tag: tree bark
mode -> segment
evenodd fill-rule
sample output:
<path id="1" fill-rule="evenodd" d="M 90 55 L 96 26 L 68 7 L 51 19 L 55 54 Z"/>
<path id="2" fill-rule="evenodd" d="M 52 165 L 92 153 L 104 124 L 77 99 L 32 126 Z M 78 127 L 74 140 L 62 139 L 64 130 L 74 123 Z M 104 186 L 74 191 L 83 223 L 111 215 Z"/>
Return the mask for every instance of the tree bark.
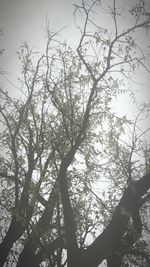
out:
<path id="1" fill-rule="evenodd" d="M 17 267 L 28 267 L 30 266 L 35 267 L 33 266 L 38 267 L 38 264 L 35 255 L 35 253 L 40 244 L 40 238 L 43 233 L 49 228 L 53 213 L 57 198 L 58 198 L 58 182 L 56 181 L 49 198 L 47 202 L 46 201 L 46 206 L 44 211 L 42 215 L 39 220 L 35 226 L 35 230 L 33 231 L 32 232 L 23 249 L 20 255 L 18 260 Z"/>
<path id="2" fill-rule="evenodd" d="M 121 239 L 125 233 L 126 233 L 127 229 L 128 222 L 134 212 L 137 208 L 137 206 L 140 208 L 139 203 L 141 200 L 142 196 L 144 196 L 150 188 L 150 173 L 141 178 L 140 180 L 136 181 L 133 185 L 129 185 L 125 191 L 120 201 L 110 222 L 103 232 L 99 235 L 93 243 L 89 246 L 85 252 L 86 264 L 86 265 L 81 267 L 97 267 L 103 260 L 108 258 L 108 257 L 112 252 L 112 254 L 116 252 L 119 244 L 120 244 Z"/>
<path id="3" fill-rule="evenodd" d="M 11 222 L 7 233 L 2 242 L 0 245 L 0 267 L 2 267 L 6 261 L 9 253 L 14 243 L 17 240 L 21 237 L 25 230 L 25 226 L 15 217 L 13 217 Z"/>
<path id="4" fill-rule="evenodd" d="M 79 252 L 76 236 L 76 229 L 74 217 L 69 195 L 68 190 L 67 172 L 67 168 L 66 166 L 62 164 L 60 171 L 58 175 L 58 179 L 60 188 L 61 198 L 63 206 L 64 221 L 65 227 L 65 233 L 67 250 L 68 266 L 69 267 L 71 267 L 78 266 L 77 262 L 78 256 L 78 250 Z"/>
<path id="5" fill-rule="evenodd" d="M 116 253 L 122 238 L 126 232 L 129 219 L 132 217 L 132 213 L 135 213 L 135 209 L 136 211 L 138 206 L 140 208 L 139 202 L 141 202 L 142 198 L 147 192 L 150 188 L 150 174 L 147 174 L 133 184 L 128 186 L 123 195 L 114 213 L 110 222 L 103 232 L 99 235 L 96 239 L 85 251 L 81 251 L 80 249 L 74 250 L 74 261 L 71 267 L 75 266 L 82 267 L 96 267 L 106 258 L 110 267 L 120 267 L 121 261 L 121 257 Z M 3 247 L 1 244 L 0 251 L 1 256 L 2 254 L 0 265 L 2 267 L 6 259 L 10 249 L 13 243 L 17 239 L 24 229 L 18 227 L 16 221 L 13 221 L 10 226 L 7 234 L 3 241 Z M 24 255 L 22 265 L 16 265 L 19 267 L 25 267 L 30 266 L 35 267 L 39 266 L 30 258 L 30 251 L 31 253 L 29 242 L 28 244 L 28 248 L 24 248 Z M 29 265 L 29 261 L 31 263 L 32 260 L 32 265 Z M 44 227 L 44 222 L 42 222 L 42 226 Z"/>
<path id="6" fill-rule="evenodd" d="M 35 256 L 36 244 L 33 243 L 33 238 L 32 238 L 30 239 L 29 239 L 19 257 L 19 259 L 17 265 L 17 267 L 39 267 L 39 265 L 37 261 Z"/>
<path id="7" fill-rule="evenodd" d="M 117 253 L 114 253 L 107 258 L 107 267 L 121 267 L 122 265 L 123 256 L 116 252 Z"/>

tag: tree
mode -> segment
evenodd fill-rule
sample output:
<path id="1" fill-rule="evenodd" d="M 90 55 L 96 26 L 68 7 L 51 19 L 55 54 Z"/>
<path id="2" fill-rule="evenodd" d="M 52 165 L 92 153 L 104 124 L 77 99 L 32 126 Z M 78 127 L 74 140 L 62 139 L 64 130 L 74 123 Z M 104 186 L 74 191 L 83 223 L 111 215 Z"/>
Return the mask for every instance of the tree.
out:
<path id="1" fill-rule="evenodd" d="M 107 267 L 125 266 L 127 260 L 131 263 L 134 258 L 140 257 L 149 265 L 150 259 L 147 251 L 148 247 L 142 229 L 147 223 L 143 218 L 149 204 L 150 174 L 147 167 L 149 146 L 147 137 L 147 146 L 144 150 L 143 139 L 149 134 L 148 129 L 143 131 L 137 129 L 138 117 L 149 109 L 146 105 L 140 112 L 133 123 L 125 117 L 118 117 L 112 112 L 111 105 L 113 98 L 126 91 L 126 78 L 130 78 L 140 65 L 147 70 L 147 64 L 144 52 L 139 45 L 137 38 L 137 31 L 142 30 L 148 31 L 150 26 L 150 13 L 142 0 L 129 10 L 132 21 L 131 27 L 121 31 L 119 21 L 122 18 L 115 0 L 109 8 L 109 14 L 114 22 L 114 31 L 97 26 L 97 15 L 93 12 L 103 7 L 99 1 L 91 1 L 91 4 L 81 0 L 80 5 L 75 5 L 75 18 L 80 11 L 84 19 L 83 25 L 77 26 L 80 32 L 79 44 L 75 50 L 59 39 L 59 32 L 53 33 L 47 27 L 47 42 L 45 52 L 38 54 L 25 43 L 18 55 L 22 65 L 21 94 L 20 98 L 14 100 L 2 87 L 0 92 L 2 101 L 0 110 L 2 126 L 1 140 L 2 154 L 0 159 L 2 192 L 1 208 L 2 212 L 1 225 L 0 265 L 15 263 L 17 267 L 38 266 L 43 262 L 46 266 L 91 267 L 98 266 L 103 260 L 107 260 Z M 104 178 L 108 186 L 102 189 L 102 194 L 97 195 L 93 185 L 100 185 Z M 131 139 L 125 141 L 124 136 L 131 128 Z M 139 152 L 143 157 L 140 162 Z M 114 185 L 118 192 L 113 190 Z"/>

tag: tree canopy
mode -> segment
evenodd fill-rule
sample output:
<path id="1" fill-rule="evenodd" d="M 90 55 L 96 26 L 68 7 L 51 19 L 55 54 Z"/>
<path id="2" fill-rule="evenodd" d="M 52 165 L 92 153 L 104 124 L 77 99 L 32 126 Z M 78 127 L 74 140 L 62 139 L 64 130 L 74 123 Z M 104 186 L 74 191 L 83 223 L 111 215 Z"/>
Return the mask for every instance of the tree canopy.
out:
<path id="1" fill-rule="evenodd" d="M 139 106 L 134 97 L 134 93 L 128 87 L 128 82 L 142 69 L 149 73 L 148 50 L 144 50 L 141 41 L 138 37 L 139 31 L 149 34 L 150 24 L 149 4 L 143 1 L 135 1 L 135 5 L 123 5 L 117 6 L 117 1 L 81 1 L 74 5 L 75 28 L 79 31 L 77 47 L 72 46 L 61 39 L 60 35 L 64 31 L 52 32 L 47 25 L 47 39 L 45 51 L 37 51 L 24 42 L 18 54 L 21 65 L 18 97 L 12 97 L 1 85 L 0 92 L 1 136 L 0 173 L 1 191 L 0 210 L 1 214 L 0 225 L 1 232 L 0 257 L 0 266 L 33 267 L 43 266 L 60 267 L 98 267 L 104 260 L 108 267 L 135 266 L 150 266 L 149 239 L 150 226 L 148 222 L 150 199 L 150 167 L 149 128 L 143 129 L 139 122 L 143 117 L 149 116 L 149 103 Z M 139 107 L 135 119 L 117 115 L 112 108 L 112 102 L 122 94 L 129 94 L 134 105 Z M 110 24 L 105 20 L 100 21 L 101 14 L 111 18 Z"/>

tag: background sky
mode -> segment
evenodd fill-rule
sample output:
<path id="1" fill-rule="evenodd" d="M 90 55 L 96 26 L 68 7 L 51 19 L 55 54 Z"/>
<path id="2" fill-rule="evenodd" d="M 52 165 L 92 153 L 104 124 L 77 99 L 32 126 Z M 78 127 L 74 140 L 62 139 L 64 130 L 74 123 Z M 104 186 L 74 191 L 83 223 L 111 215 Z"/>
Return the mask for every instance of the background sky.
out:
<path id="1" fill-rule="evenodd" d="M 17 59 L 16 51 L 20 48 L 22 42 L 28 42 L 29 45 L 37 47 L 37 50 L 43 48 L 44 50 L 45 42 L 45 35 L 46 17 L 49 21 L 51 30 L 55 31 L 67 26 L 61 33 L 62 37 L 67 40 L 74 45 L 77 40 L 77 31 L 74 26 L 74 21 L 73 14 L 74 8 L 73 3 L 77 0 L 8 0 L 0 0 L 0 28 L 3 28 L 4 36 L 0 40 L 1 41 L 0 48 L 4 48 L 5 50 L 1 58 L 1 68 L 9 73 L 7 77 L 15 86 L 18 76 L 19 78 L 19 63 Z M 150 100 L 150 74 L 143 72 L 139 72 L 137 76 L 137 84 L 134 84 L 134 89 L 138 91 L 137 97 L 141 102 Z M 119 109 L 119 112 L 124 112 L 128 105 L 132 109 L 132 104 L 129 99 L 124 96 L 118 100 L 120 101 L 117 106 L 115 102 L 116 109 Z M 105 24 L 110 23 L 106 17 L 101 13 L 100 21 Z M 15 87 L 9 84 L 7 90 L 13 95 L 16 91 Z M 140 37 L 142 43 L 148 46 L 146 36 L 147 35 Z M 130 4 L 137 0 L 129 0 Z M 126 24 L 130 20 L 126 17 Z M 148 1 L 150 6 L 150 0 L 146 0 Z M 124 2 L 127 4 L 128 0 Z M 117 1 L 120 3 L 120 0 Z"/>
<path id="2" fill-rule="evenodd" d="M 8 71 L 9 75 L 13 76 L 17 69 L 16 62 L 16 50 L 19 50 L 22 42 L 28 42 L 32 46 L 37 46 L 38 49 L 45 46 L 44 38 L 45 34 L 46 18 L 49 18 L 50 28 L 55 31 L 67 25 L 67 31 L 70 38 L 73 38 L 73 33 L 70 25 L 74 24 L 73 23 L 73 4 L 71 0 L 14 0 L 0 0 L 0 27 L 3 28 L 4 35 L 1 39 L 1 43 L 0 48 L 5 48 L 2 60 L 3 70 Z M 65 30 L 63 34 L 65 38 Z"/>

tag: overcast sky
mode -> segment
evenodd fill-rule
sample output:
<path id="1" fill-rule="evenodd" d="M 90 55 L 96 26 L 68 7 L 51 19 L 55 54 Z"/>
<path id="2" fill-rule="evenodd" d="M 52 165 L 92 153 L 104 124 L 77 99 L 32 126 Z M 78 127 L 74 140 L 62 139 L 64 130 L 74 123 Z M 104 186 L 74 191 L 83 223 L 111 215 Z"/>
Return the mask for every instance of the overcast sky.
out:
<path id="1" fill-rule="evenodd" d="M 7 70 L 10 73 L 15 70 L 14 66 L 15 62 L 16 50 L 20 50 L 19 49 L 21 42 L 27 41 L 31 46 L 44 47 L 44 40 L 46 21 L 46 16 L 49 20 L 50 24 L 50 28 L 53 30 L 57 30 L 64 26 L 68 25 L 67 30 L 70 36 L 73 35 L 70 25 L 74 24 L 73 23 L 73 5 L 72 0 L 16 0 L 0 0 L 0 27 L 4 29 L 4 36 L 1 40 L 0 48 L 5 48 L 5 52 L 3 56 L 3 68 Z"/>
<path id="2" fill-rule="evenodd" d="M 46 20 L 46 15 L 50 21 L 50 26 L 54 29 L 58 29 L 63 26 L 71 24 L 73 19 L 72 16 L 73 11 L 73 7 L 72 0 L 0 0 L 0 25 L 4 28 L 5 36 L 5 40 L 9 41 L 9 44 L 5 43 L 8 47 L 15 48 L 22 41 L 37 43 L 41 40 L 41 33 L 44 32 L 44 28 Z"/>

